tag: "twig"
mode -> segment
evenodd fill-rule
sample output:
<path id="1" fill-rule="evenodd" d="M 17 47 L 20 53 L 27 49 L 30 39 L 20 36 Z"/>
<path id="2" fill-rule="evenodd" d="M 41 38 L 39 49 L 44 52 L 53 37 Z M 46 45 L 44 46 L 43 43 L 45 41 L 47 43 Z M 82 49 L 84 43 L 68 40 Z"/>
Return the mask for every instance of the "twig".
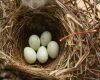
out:
<path id="1" fill-rule="evenodd" d="M 69 37 L 76 35 L 81 35 L 89 33 L 94 33 L 98 31 L 96 30 L 87 30 L 83 32 L 77 32 L 70 34 L 69 35 L 64 37 L 59 40 L 62 41 L 63 41 Z"/>

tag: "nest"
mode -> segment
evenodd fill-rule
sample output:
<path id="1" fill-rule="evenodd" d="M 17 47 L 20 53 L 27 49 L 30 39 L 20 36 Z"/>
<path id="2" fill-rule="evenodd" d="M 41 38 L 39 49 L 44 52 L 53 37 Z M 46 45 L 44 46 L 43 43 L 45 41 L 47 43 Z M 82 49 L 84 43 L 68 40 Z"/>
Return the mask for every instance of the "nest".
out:
<path id="1" fill-rule="evenodd" d="M 94 24 L 89 24 L 88 21 L 89 18 L 84 14 L 85 12 L 82 13 L 82 10 L 78 10 L 77 8 L 72 5 L 69 5 L 69 4 L 66 6 L 61 3 L 58 0 L 57 5 L 52 5 L 44 7 L 39 9 L 33 10 L 28 7 L 23 6 L 15 12 L 11 18 L 10 23 L 11 23 L 10 27 L 8 26 L 7 26 L 1 31 L 0 35 L 0 46 L 1 44 L 0 50 L 3 52 L 0 52 L 1 57 L 0 58 L 1 61 L 4 68 L 9 70 L 13 70 L 17 72 L 21 72 L 23 74 L 21 75 L 27 76 L 32 79 L 33 78 L 43 79 L 50 80 L 60 80 L 70 79 L 70 78 L 74 80 L 77 79 L 85 79 L 87 80 L 89 76 L 94 76 L 94 78 L 99 78 L 100 76 L 100 71 L 99 73 L 100 66 L 94 66 L 100 64 L 99 59 L 100 59 L 100 55 L 98 58 L 98 55 L 100 51 L 99 46 L 100 48 L 100 31 L 98 19 L 95 20 L 98 21 Z M 50 59 L 49 60 L 46 64 L 41 64 L 37 62 L 35 64 L 31 65 L 27 64 L 24 59 L 23 56 L 23 51 L 24 47 L 29 46 L 28 44 L 28 40 L 31 34 L 36 34 L 40 36 L 40 34 L 45 31 L 50 31 L 53 37 L 53 40 L 58 42 L 60 46 L 60 51 L 58 57 L 55 59 L 54 60 Z"/>

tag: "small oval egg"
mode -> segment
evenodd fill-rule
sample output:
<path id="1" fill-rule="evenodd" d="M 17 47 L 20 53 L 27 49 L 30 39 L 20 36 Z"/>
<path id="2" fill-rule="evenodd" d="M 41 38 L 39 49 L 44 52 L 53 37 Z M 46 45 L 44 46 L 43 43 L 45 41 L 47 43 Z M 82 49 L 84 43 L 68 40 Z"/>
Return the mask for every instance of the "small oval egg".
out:
<path id="1" fill-rule="evenodd" d="M 48 54 L 46 48 L 43 46 L 42 46 L 38 49 L 37 54 L 37 60 L 41 63 L 46 63 L 48 59 Z"/>
<path id="2" fill-rule="evenodd" d="M 29 39 L 29 46 L 35 50 L 38 50 L 40 46 L 40 40 L 38 36 L 36 35 L 31 35 Z"/>
<path id="3" fill-rule="evenodd" d="M 52 36 L 50 32 L 48 31 L 46 31 L 42 33 L 40 38 L 41 42 L 42 47 L 43 46 L 47 46 L 50 41 L 52 40 Z"/>
<path id="4" fill-rule="evenodd" d="M 24 50 L 24 57 L 26 62 L 30 64 L 33 64 L 36 60 L 36 53 L 33 49 L 29 47 L 25 47 Z"/>
<path id="5" fill-rule="evenodd" d="M 48 54 L 52 59 L 56 58 L 59 52 L 59 46 L 57 42 L 53 41 L 52 41 L 48 44 L 47 49 Z"/>

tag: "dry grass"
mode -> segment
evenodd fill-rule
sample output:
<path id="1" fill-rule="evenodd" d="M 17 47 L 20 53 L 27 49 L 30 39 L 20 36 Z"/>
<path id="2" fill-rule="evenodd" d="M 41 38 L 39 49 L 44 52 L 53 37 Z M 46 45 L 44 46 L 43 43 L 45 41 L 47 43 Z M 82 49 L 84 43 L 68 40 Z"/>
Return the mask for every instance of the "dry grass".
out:
<path id="1" fill-rule="evenodd" d="M 26 75 L 32 79 L 33 77 L 50 80 L 67 80 L 65 79 L 72 80 L 99 80 L 100 78 L 100 21 L 100 15 L 99 17 L 100 11 L 98 5 L 100 2 L 95 0 L 93 2 L 90 0 L 79 0 L 84 2 L 82 4 L 80 7 L 79 2 L 72 0 L 67 0 L 66 2 L 62 3 L 58 1 L 57 0 L 57 5 L 51 5 L 38 10 L 34 10 L 27 8 L 29 7 L 20 8 L 17 12 L 13 13 L 12 11 L 13 15 L 8 22 L 8 23 L 2 30 L 0 34 L 0 58 L 0 62 L 2 62 L 3 67 L 7 69 L 16 71 L 24 73 Z M 60 52 L 58 58 L 55 60 L 51 60 L 46 64 L 42 65 L 38 63 L 37 63 L 33 65 L 28 65 L 24 62 L 22 54 L 23 48 L 29 45 L 24 43 L 27 42 L 28 37 L 32 34 L 33 34 L 32 31 L 33 29 L 35 34 L 36 33 L 40 35 L 43 31 L 47 30 L 51 31 L 54 37 L 54 40 L 58 41 L 60 45 Z M 44 20 L 42 28 L 40 27 L 43 18 L 45 19 Z M 32 26 L 33 21 L 36 27 Z M 48 25 L 48 27 L 43 27 L 44 25 Z M 40 25 L 37 25 L 37 23 L 40 23 Z M 32 27 L 27 27 L 30 26 Z M 26 31 L 28 30 L 29 32 Z M 22 40 L 24 39 L 25 41 Z"/>

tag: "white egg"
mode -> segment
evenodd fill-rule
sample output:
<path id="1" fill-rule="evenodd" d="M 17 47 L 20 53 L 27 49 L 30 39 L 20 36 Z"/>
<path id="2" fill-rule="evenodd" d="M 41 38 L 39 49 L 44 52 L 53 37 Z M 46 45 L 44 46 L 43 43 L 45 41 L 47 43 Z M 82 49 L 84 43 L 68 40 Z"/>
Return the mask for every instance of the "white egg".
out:
<path id="1" fill-rule="evenodd" d="M 52 41 L 48 44 L 47 49 L 48 54 L 52 59 L 56 58 L 59 52 L 59 46 L 57 42 L 53 41 Z"/>
<path id="2" fill-rule="evenodd" d="M 29 46 L 35 50 L 39 50 L 38 49 L 40 46 L 40 40 L 38 36 L 36 35 L 31 35 L 29 39 Z"/>
<path id="3" fill-rule="evenodd" d="M 32 64 L 36 61 L 36 53 L 33 49 L 29 47 L 25 47 L 24 50 L 24 57 L 27 63 Z"/>
<path id="4" fill-rule="evenodd" d="M 37 54 L 37 60 L 41 63 L 46 63 L 48 59 L 48 54 L 46 48 L 43 46 L 42 46 L 38 49 Z"/>
<path id="5" fill-rule="evenodd" d="M 41 42 L 42 47 L 43 46 L 47 46 L 50 41 L 52 40 L 52 36 L 50 32 L 48 31 L 46 31 L 42 33 L 40 38 Z"/>

